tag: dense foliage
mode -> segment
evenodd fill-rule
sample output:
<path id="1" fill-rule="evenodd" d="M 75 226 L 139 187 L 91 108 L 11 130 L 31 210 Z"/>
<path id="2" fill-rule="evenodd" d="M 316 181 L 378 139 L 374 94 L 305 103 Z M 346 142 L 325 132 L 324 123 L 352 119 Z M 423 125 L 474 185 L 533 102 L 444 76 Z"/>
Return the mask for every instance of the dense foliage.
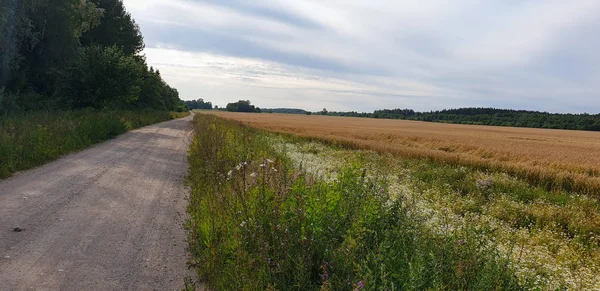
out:
<path id="1" fill-rule="evenodd" d="M 239 100 L 238 102 L 232 103 L 228 103 L 226 107 L 226 110 L 232 112 L 253 112 L 260 113 L 261 109 L 250 104 L 252 103 L 248 100 Z"/>
<path id="2" fill-rule="evenodd" d="M 188 101 L 184 101 L 184 102 L 190 110 L 191 109 L 203 109 L 208 110 L 213 109 L 213 106 L 211 102 L 209 101 L 204 101 L 201 97 L 200 99 Z"/>
<path id="3" fill-rule="evenodd" d="M 46 109 L 57 110 L 85 108 L 108 109 L 123 109 L 150 108 L 158 110 L 184 110 L 176 89 L 170 87 L 162 79 L 159 72 L 148 67 L 144 57 L 139 54 L 144 47 L 143 38 L 137 25 L 125 8 L 122 0 L 9 0 L 0 2 L 0 114 Z"/>
<path id="4" fill-rule="evenodd" d="M 331 112 L 323 111 L 318 113 L 326 115 L 394 119 L 398 119 L 462 124 L 502 126 L 538 128 L 581 130 L 596 131 L 600 131 L 600 114 L 560 114 L 544 112 L 488 108 L 462 108 L 458 109 L 450 109 L 438 111 L 424 112 L 417 112 L 411 109 L 389 109 L 377 110 L 372 113 L 346 112 Z"/>

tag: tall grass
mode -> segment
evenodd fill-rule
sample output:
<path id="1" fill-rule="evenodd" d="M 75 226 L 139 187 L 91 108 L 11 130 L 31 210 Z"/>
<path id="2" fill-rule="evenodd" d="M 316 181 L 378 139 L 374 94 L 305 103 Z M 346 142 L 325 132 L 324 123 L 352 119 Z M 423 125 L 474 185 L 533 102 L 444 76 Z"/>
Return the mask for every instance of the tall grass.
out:
<path id="1" fill-rule="evenodd" d="M 148 110 L 144 111 L 115 111 L 103 112 L 82 110 L 80 111 L 54 112 L 35 112 L 18 115 L 1 117 L 0 122 L 0 178 L 5 178 L 16 172 L 34 167 L 55 159 L 67 153 L 85 148 L 96 143 L 109 139 L 130 130 L 143 126 L 184 116 L 189 113 L 182 113 L 155 111 Z"/>
<path id="2" fill-rule="evenodd" d="M 284 154 L 274 149 L 265 133 L 251 129 L 233 121 L 224 120 L 213 116 L 198 114 L 194 120 L 196 135 L 191 144 L 189 182 L 192 191 L 188 210 L 190 217 L 187 223 L 192 265 L 209 288 L 215 290 L 459 290 L 519 290 L 524 286 L 519 286 L 507 259 L 500 256 L 484 237 L 487 230 L 472 227 L 450 230 L 443 234 L 430 230 L 418 214 L 411 210 L 409 202 L 389 198 L 387 176 L 369 172 L 359 163 L 347 164 L 339 174 L 329 179 L 324 179 L 296 169 Z"/>

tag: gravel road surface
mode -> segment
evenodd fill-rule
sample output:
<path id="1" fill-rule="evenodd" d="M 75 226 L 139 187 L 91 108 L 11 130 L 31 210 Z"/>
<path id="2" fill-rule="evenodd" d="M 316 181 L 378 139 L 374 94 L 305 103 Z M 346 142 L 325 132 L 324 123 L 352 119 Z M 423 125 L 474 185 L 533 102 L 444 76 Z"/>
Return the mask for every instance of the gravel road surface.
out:
<path id="1" fill-rule="evenodd" d="M 70 155 L 35 169 L 17 174 L 0 182 L 0 290 L 181 290 L 184 276 L 190 274 L 186 266 L 185 233 L 182 227 L 188 193 L 182 182 L 187 170 L 187 143 L 191 128 L 191 117 L 162 123 L 135 130 L 86 150 Z"/>

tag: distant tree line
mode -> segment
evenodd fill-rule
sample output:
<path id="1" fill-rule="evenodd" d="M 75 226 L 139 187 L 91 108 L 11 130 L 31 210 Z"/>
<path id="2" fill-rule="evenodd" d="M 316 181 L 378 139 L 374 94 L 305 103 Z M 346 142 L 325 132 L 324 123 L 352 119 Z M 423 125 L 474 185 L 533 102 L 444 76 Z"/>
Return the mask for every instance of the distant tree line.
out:
<path id="1" fill-rule="evenodd" d="M 250 104 L 252 103 L 248 100 L 239 100 L 238 102 L 230 103 L 227 104 L 226 109 L 227 111 L 234 112 L 248 112 L 261 113 L 261 109 L 259 107 L 255 107 L 255 106 Z"/>
<path id="2" fill-rule="evenodd" d="M 200 99 L 188 101 L 184 101 L 184 102 L 190 110 L 191 109 L 203 109 L 208 110 L 213 109 L 213 106 L 211 102 L 207 101 L 205 102 L 201 97 Z"/>
<path id="3" fill-rule="evenodd" d="M 159 71 L 147 66 L 145 57 L 139 54 L 144 47 L 143 37 L 138 26 L 125 8 L 122 0 L 2 0 L 0 4 L 0 114 L 45 109 L 76 109 L 80 108 L 121 109 L 150 108 L 160 110 L 186 110 L 177 91 L 163 80 Z"/>
<path id="4" fill-rule="evenodd" d="M 269 109 L 262 109 L 263 112 L 272 113 L 295 114 L 307 114 L 307 111 L 302 109 L 290 108 L 271 108 Z"/>
<path id="5" fill-rule="evenodd" d="M 438 111 L 422 112 L 417 112 L 411 109 L 389 109 L 377 110 L 372 113 L 359 113 L 354 111 L 348 112 L 333 112 L 324 110 L 315 114 L 339 116 L 364 117 L 373 118 L 411 120 L 448 123 L 479 125 L 486 125 L 537 128 L 562 129 L 596 131 L 600 131 L 600 114 L 563 114 L 533 111 L 487 108 L 461 108 L 457 109 L 450 109 Z"/>

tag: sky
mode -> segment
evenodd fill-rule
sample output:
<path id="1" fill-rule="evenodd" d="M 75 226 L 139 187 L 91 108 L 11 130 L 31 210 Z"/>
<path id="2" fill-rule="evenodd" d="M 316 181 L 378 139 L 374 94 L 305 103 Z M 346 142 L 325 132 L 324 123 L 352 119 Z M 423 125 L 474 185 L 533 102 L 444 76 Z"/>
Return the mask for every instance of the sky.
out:
<path id="1" fill-rule="evenodd" d="M 179 90 L 181 99 L 188 100 L 202 98 L 220 106 L 239 100 L 248 100 L 262 108 L 299 108 L 315 111 L 326 108 L 330 111 L 352 111 L 367 112 L 384 108 L 408 108 L 424 111 L 464 107 L 489 107 L 534 110 L 565 113 L 600 113 L 600 0 L 503 0 L 493 1 L 471 0 L 413 0 L 391 1 L 367 0 L 247 0 L 124 0 L 126 7 L 140 26 L 146 42 L 145 54 L 149 64 L 157 68 L 168 83 Z"/>

